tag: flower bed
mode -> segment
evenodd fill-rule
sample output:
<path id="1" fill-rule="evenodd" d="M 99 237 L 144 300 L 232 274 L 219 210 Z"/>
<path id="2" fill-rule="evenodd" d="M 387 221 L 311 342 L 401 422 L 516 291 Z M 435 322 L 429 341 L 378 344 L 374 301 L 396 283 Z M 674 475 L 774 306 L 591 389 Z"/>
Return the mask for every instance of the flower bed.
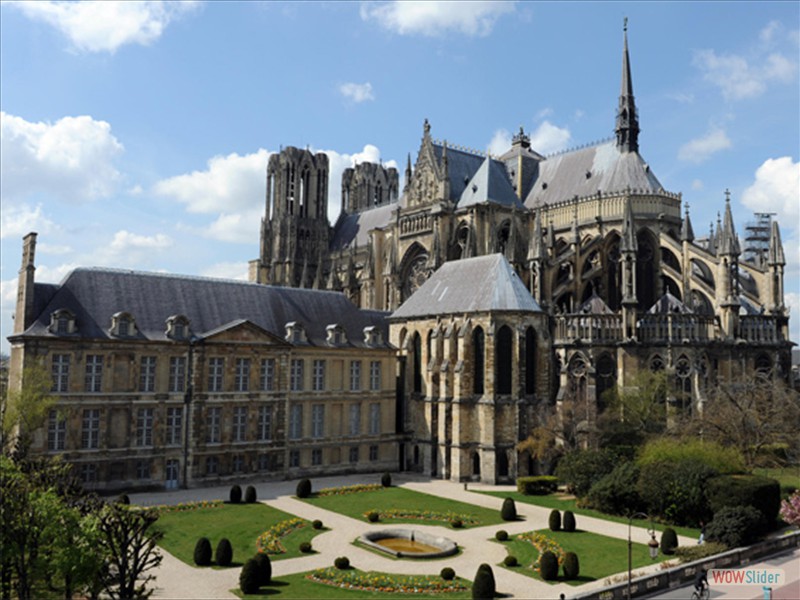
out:
<path id="1" fill-rule="evenodd" d="M 209 508 L 217 508 L 223 506 L 224 502 L 221 500 L 213 500 L 209 501 L 203 501 L 180 503 L 176 505 L 160 505 L 152 507 L 152 508 L 160 513 L 183 512 Z"/>
<path id="2" fill-rule="evenodd" d="M 385 489 L 381 484 L 358 484 L 354 485 L 329 488 L 325 488 L 316 493 L 317 496 L 332 496 L 352 494 L 355 493 L 379 491 Z"/>
<path id="3" fill-rule="evenodd" d="M 459 520 L 465 525 L 476 525 L 480 522 L 471 515 L 452 512 L 442 512 L 426 510 L 404 509 L 396 509 L 380 510 L 374 509 L 363 513 L 363 517 L 368 518 L 369 513 L 376 513 L 381 520 L 386 519 L 428 520 L 432 521 L 451 522 Z"/>
<path id="4" fill-rule="evenodd" d="M 549 551 L 556 555 L 559 565 L 563 564 L 564 556 L 564 551 L 558 543 L 554 540 L 541 533 L 535 532 L 527 532 L 516 536 L 517 539 L 529 542 L 536 548 L 539 553 L 539 557 L 534 562 L 532 566 L 535 570 L 539 568 L 539 558 L 544 552 Z"/>
<path id="5" fill-rule="evenodd" d="M 352 589 L 373 592 L 382 592 L 411 594 L 415 593 L 423 594 L 457 592 L 469 590 L 468 586 L 459 580 L 446 581 L 437 576 L 412 576 L 370 572 L 364 572 L 356 570 L 341 570 L 334 568 L 327 568 L 313 571 L 306 576 L 307 579 L 318 583 L 348 589 Z"/>
<path id="6" fill-rule="evenodd" d="M 299 518 L 292 518 L 275 524 L 257 538 L 256 545 L 259 553 L 274 554 L 281 554 L 287 552 L 280 539 L 293 532 L 306 526 L 308 522 Z"/>

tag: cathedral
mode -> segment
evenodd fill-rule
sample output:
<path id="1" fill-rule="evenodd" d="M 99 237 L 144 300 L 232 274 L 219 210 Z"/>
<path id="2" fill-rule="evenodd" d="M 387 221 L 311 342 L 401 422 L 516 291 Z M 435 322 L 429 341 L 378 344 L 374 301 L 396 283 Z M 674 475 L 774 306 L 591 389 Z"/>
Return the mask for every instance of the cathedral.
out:
<path id="1" fill-rule="evenodd" d="M 680 194 L 665 189 L 639 150 L 639 113 L 635 103 L 626 30 L 623 43 L 621 84 L 613 139 L 548 156 L 538 153 L 523 130 L 513 137 L 511 148 L 497 157 L 434 139 L 427 119 L 415 162 L 409 154 L 401 188 L 398 170 L 367 162 L 345 170 L 342 180 L 341 213 L 332 227 L 327 218 L 327 156 L 289 147 L 270 158 L 266 174 L 266 212 L 261 229 L 260 257 L 250 263 L 250 279 L 265 284 L 341 291 L 357 306 L 394 312 L 392 340 L 400 349 L 405 400 L 426 403 L 475 395 L 479 389 L 444 385 L 445 368 L 458 362 L 457 346 L 448 357 L 440 338 L 468 321 L 469 301 L 457 309 L 426 317 L 425 331 L 397 324 L 397 316 L 417 316 L 403 308 L 419 289 L 452 263 L 501 254 L 538 310 L 533 346 L 541 346 L 536 360 L 524 359 L 529 313 L 519 312 L 508 323 L 515 337 L 503 359 L 514 363 L 514 386 L 497 388 L 504 365 L 489 366 L 480 393 L 497 401 L 508 394 L 532 403 L 572 400 L 585 407 L 589 422 L 603 409 L 603 392 L 616 385 L 627 386 L 642 370 L 665 371 L 673 384 L 670 405 L 678 411 L 701 410 L 706 388 L 742 372 L 787 378 L 790 367 L 790 347 L 783 283 L 785 259 L 778 224 L 766 218 L 756 244 L 743 245 L 735 228 L 728 191 L 721 206 L 722 217 L 706 236 L 697 236 Z M 516 459 L 511 447 L 522 431 L 506 440 L 505 449 L 473 439 L 474 448 L 491 448 L 492 460 L 437 457 L 437 445 L 454 436 L 437 434 L 437 411 L 428 405 L 426 427 L 416 426 L 404 460 L 434 474 L 458 477 L 475 474 L 488 465 L 502 479 Z M 540 374 L 538 383 L 526 382 L 526 368 Z M 484 332 L 497 343 L 497 322 Z M 417 436 L 427 449 L 420 460 Z M 452 268 L 450 280 L 463 275 Z M 427 343 L 412 342 L 419 333 Z"/>

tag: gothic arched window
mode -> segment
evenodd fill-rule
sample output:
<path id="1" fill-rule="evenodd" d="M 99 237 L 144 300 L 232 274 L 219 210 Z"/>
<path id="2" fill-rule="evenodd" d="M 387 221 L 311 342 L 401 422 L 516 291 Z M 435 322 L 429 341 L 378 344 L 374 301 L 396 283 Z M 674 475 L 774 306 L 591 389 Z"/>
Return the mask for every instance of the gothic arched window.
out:
<path id="1" fill-rule="evenodd" d="M 512 394 L 512 332 L 510 328 L 505 325 L 499 329 L 496 339 L 495 365 L 496 393 L 501 394 Z"/>
<path id="2" fill-rule="evenodd" d="M 527 327 L 525 335 L 525 394 L 534 394 L 536 391 L 536 334 L 533 327 Z"/>
<path id="3" fill-rule="evenodd" d="M 484 376 L 485 354 L 485 339 L 483 329 L 477 326 L 472 334 L 473 366 L 473 394 L 484 394 Z"/>

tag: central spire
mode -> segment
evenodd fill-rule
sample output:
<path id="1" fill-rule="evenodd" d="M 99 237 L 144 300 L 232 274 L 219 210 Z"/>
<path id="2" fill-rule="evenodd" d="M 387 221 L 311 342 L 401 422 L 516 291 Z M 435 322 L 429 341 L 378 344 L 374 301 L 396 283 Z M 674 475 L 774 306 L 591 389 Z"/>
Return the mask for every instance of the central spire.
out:
<path id="1" fill-rule="evenodd" d="M 621 89 L 615 129 L 617 145 L 621 152 L 638 152 L 638 141 L 639 127 L 633 92 L 627 37 L 627 16 L 624 21 L 624 40 Z"/>

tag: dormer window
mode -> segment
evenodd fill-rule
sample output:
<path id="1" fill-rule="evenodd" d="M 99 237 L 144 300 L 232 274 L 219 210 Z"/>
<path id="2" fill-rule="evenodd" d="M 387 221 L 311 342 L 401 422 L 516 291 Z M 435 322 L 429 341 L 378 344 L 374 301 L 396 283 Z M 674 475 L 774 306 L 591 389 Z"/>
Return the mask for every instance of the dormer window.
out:
<path id="1" fill-rule="evenodd" d="M 49 328 L 50 332 L 59 335 L 66 335 L 74 333 L 76 330 L 75 317 L 72 312 L 66 309 L 60 309 L 51 313 L 51 322 Z"/>
<path id="2" fill-rule="evenodd" d="M 368 326 L 363 329 L 364 335 L 364 341 L 366 345 L 371 347 L 378 346 L 382 345 L 383 341 L 382 336 L 382 332 L 375 326 Z"/>
<path id="3" fill-rule="evenodd" d="M 128 312 L 118 312 L 112 316 L 112 320 L 110 334 L 116 337 L 128 337 L 136 335 L 136 326 L 133 318 Z"/>
<path id="4" fill-rule="evenodd" d="M 326 340 L 329 345 L 336 346 L 340 346 L 347 343 L 347 338 L 343 327 L 338 324 L 331 324 L 326 327 L 327 336 Z"/>
<path id="5" fill-rule="evenodd" d="M 307 339 L 305 329 L 301 323 L 295 321 L 286 323 L 285 327 L 286 333 L 285 339 L 292 343 L 306 343 Z"/>
<path id="6" fill-rule="evenodd" d="M 173 340 L 179 341 L 188 339 L 190 332 L 188 318 L 182 315 L 172 315 L 167 320 L 167 326 L 166 333 L 167 337 Z"/>

